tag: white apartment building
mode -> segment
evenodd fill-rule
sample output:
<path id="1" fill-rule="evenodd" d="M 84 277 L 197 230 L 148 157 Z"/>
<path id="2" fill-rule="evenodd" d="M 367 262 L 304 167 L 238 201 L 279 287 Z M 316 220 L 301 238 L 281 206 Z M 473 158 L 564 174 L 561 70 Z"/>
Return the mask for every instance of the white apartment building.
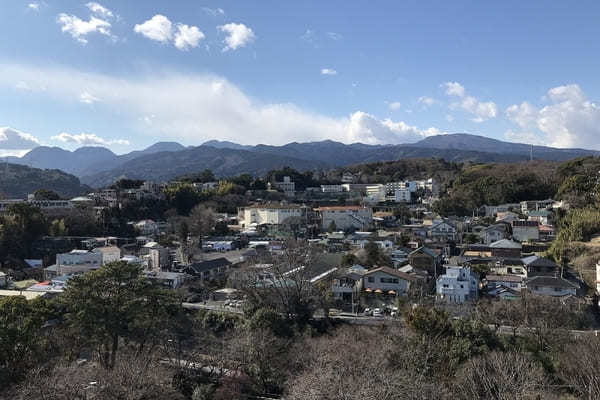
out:
<path id="1" fill-rule="evenodd" d="M 322 194 L 323 193 L 342 193 L 342 192 L 346 191 L 344 186 L 342 185 L 322 185 L 320 186 Z"/>
<path id="2" fill-rule="evenodd" d="M 446 273 L 438 277 L 436 284 L 436 291 L 438 299 L 443 302 L 461 304 L 467 301 L 478 298 L 479 278 L 473 273 L 469 267 L 455 266 L 446 266 Z"/>
<path id="3" fill-rule="evenodd" d="M 238 221 L 242 228 L 246 228 L 259 225 L 278 225 L 283 223 L 287 219 L 291 217 L 303 217 L 303 208 L 296 205 L 256 205 L 238 209 Z"/>
<path id="4" fill-rule="evenodd" d="M 333 223 L 337 230 L 346 230 L 350 229 L 363 230 L 372 225 L 373 217 L 372 208 L 360 206 L 334 206 L 330 207 L 321 207 L 314 210 L 320 215 L 322 229 L 328 229 Z"/>
<path id="5" fill-rule="evenodd" d="M 385 201 L 386 197 L 386 189 L 385 185 L 381 184 L 376 184 L 374 185 L 368 185 L 366 188 L 366 195 L 368 199 L 369 200 L 375 202 L 381 202 Z"/>

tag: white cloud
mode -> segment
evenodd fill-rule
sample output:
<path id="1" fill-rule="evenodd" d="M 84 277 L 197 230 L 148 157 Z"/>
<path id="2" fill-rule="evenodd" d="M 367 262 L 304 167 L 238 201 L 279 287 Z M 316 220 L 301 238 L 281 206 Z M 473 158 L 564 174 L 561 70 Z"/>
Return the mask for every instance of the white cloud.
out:
<path id="1" fill-rule="evenodd" d="M 443 86 L 447 87 L 446 88 L 446 94 L 450 96 L 454 96 L 463 97 L 465 94 L 465 89 L 462 85 L 457 82 L 446 82 Z"/>
<path id="2" fill-rule="evenodd" d="M 177 24 L 177 32 L 175 33 L 174 42 L 175 47 L 181 50 L 186 50 L 197 47 L 200 41 L 205 38 L 204 33 L 199 30 L 197 26 L 190 26 L 183 24 Z"/>
<path id="3" fill-rule="evenodd" d="M 128 140 L 121 139 L 109 140 L 104 139 L 94 134 L 85 133 L 75 134 L 71 134 L 64 132 L 50 138 L 53 140 L 58 141 L 65 143 L 74 144 L 82 146 L 100 146 L 123 145 L 128 145 L 130 144 Z"/>
<path id="4" fill-rule="evenodd" d="M 372 144 L 391 143 L 408 143 L 415 142 L 422 139 L 427 136 L 443 134 L 444 133 L 434 127 L 424 130 L 410 125 L 402 121 L 396 122 L 389 119 L 379 120 L 372 115 L 364 112 L 359 111 L 351 114 L 348 130 L 348 138 L 350 142 L 360 142 Z"/>
<path id="5" fill-rule="evenodd" d="M 96 102 L 100 101 L 100 99 L 94 96 L 88 92 L 84 92 L 79 95 L 80 102 L 87 104 L 92 104 Z"/>
<path id="6" fill-rule="evenodd" d="M 92 13 L 100 17 L 105 18 L 112 18 L 113 16 L 113 12 L 100 4 L 96 2 L 90 2 L 85 5 Z"/>
<path id="7" fill-rule="evenodd" d="M 334 69 L 328 68 L 324 68 L 322 69 L 321 70 L 321 74 L 324 75 L 329 75 L 334 76 L 332 75 L 337 75 L 337 71 Z"/>
<path id="8" fill-rule="evenodd" d="M 335 32 L 327 32 L 326 35 L 332 40 L 337 41 L 342 39 L 344 37 L 340 34 Z"/>
<path id="9" fill-rule="evenodd" d="M 225 11 L 221 8 L 214 8 L 203 7 L 202 10 L 207 14 L 214 17 L 219 16 L 225 15 Z"/>
<path id="10" fill-rule="evenodd" d="M 228 140 L 248 144 L 264 143 L 281 144 L 297 141 L 314 141 L 328 139 L 349 143 L 358 141 L 372 143 L 401 143 L 418 140 L 428 135 L 443 133 L 435 128 L 422 129 L 404 121 L 382 120 L 360 110 L 348 116 L 333 117 L 305 110 L 290 103 L 264 103 L 249 96 L 229 81 L 219 76 L 199 74 L 188 75 L 180 73 L 156 72 L 127 80 L 100 74 L 81 72 L 75 69 L 43 66 L 28 66 L 0 63 L 0 87 L 14 87 L 14 82 L 26 81 L 38 96 L 52 100 L 69 102 L 80 96 L 83 88 L 103 102 L 103 112 L 112 113 L 119 118 L 124 126 L 130 125 L 143 134 L 163 140 L 177 140 L 191 144 L 198 144 L 210 139 Z"/>
<path id="11" fill-rule="evenodd" d="M 158 14 L 141 24 L 136 24 L 134 27 L 134 32 L 142 35 L 152 40 L 164 43 L 169 42 L 171 39 L 173 34 L 171 21 L 166 17 L 160 14 Z"/>
<path id="12" fill-rule="evenodd" d="M 111 30 L 111 23 L 105 20 L 91 15 L 89 21 L 85 21 L 76 16 L 64 13 L 58 14 L 57 22 L 61 27 L 62 32 L 68 33 L 75 39 L 85 45 L 88 41 L 86 38 L 87 35 L 93 33 L 98 33 L 107 36 L 112 37 Z"/>
<path id="13" fill-rule="evenodd" d="M 39 11 L 40 7 L 40 3 L 38 2 L 31 2 L 33 3 L 29 3 L 27 7 L 28 7 L 28 9 L 35 11 Z"/>
<path id="14" fill-rule="evenodd" d="M 600 106 L 589 100 L 585 94 L 577 84 L 570 84 L 551 88 L 547 93 L 547 99 L 551 103 L 541 108 L 524 101 L 519 105 L 511 105 L 506 110 L 506 117 L 519 127 L 519 132 L 508 131 L 505 136 L 511 140 L 524 141 L 563 148 L 574 147 L 580 147 L 600 149 Z"/>
<path id="15" fill-rule="evenodd" d="M 395 111 L 399 110 L 401 107 L 401 103 L 399 102 L 389 102 L 388 105 L 389 109 Z"/>
<path id="16" fill-rule="evenodd" d="M 474 115 L 474 116 L 471 120 L 478 123 L 497 116 L 497 105 L 493 102 L 482 102 L 472 96 L 467 95 L 465 88 L 459 82 L 447 82 L 443 85 L 446 89 L 446 94 L 449 96 L 458 97 L 460 100 L 449 105 L 451 109 L 457 109 L 459 108 Z"/>
<path id="17" fill-rule="evenodd" d="M 429 107 L 435 104 L 436 102 L 437 101 L 433 98 L 425 96 L 421 96 L 418 100 L 419 103 L 426 107 Z"/>
<path id="18" fill-rule="evenodd" d="M 256 37 L 252 29 L 241 23 L 231 23 L 219 26 L 218 27 L 219 30 L 227 34 L 227 37 L 223 40 L 226 45 L 222 51 L 235 50 L 241 47 L 244 47 L 248 44 L 254 41 Z"/>
<path id="19" fill-rule="evenodd" d="M 300 36 L 300 39 L 310 43 L 313 43 L 315 39 L 316 34 L 314 30 L 308 29 L 304 32 L 304 34 Z"/>
<path id="20" fill-rule="evenodd" d="M 4 157 L 7 156 L 21 156 L 30 150 L 40 145 L 40 141 L 35 137 L 33 135 L 16 130 L 9 127 L 0 127 L 0 156 Z"/>

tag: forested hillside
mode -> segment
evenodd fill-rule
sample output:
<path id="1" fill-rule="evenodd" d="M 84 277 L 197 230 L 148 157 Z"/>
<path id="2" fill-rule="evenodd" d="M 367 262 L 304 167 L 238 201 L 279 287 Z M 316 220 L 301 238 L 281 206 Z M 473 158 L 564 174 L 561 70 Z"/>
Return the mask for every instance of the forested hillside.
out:
<path id="1" fill-rule="evenodd" d="M 77 177 L 55 169 L 48 169 L 44 170 L 21 165 L 9 164 L 3 164 L 0 169 L 0 195 L 6 198 L 23 198 L 39 189 L 48 189 L 53 191 L 64 197 L 73 197 L 85 193 L 88 188 L 82 185 Z"/>

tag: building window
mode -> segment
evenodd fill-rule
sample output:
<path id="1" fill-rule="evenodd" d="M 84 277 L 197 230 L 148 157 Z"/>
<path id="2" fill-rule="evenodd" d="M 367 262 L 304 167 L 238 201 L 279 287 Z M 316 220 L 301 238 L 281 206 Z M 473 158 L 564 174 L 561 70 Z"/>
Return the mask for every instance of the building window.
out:
<path id="1" fill-rule="evenodd" d="M 374 277 L 368 277 L 368 282 L 370 283 L 374 283 Z"/>

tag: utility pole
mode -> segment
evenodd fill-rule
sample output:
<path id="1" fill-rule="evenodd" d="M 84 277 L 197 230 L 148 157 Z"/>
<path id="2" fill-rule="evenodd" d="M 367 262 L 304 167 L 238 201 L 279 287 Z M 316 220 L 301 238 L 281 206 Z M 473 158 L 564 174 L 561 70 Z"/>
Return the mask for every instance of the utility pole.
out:
<path id="1" fill-rule="evenodd" d="M 533 161 L 533 144 L 531 144 L 530 151 L 530 161 Z"/>

